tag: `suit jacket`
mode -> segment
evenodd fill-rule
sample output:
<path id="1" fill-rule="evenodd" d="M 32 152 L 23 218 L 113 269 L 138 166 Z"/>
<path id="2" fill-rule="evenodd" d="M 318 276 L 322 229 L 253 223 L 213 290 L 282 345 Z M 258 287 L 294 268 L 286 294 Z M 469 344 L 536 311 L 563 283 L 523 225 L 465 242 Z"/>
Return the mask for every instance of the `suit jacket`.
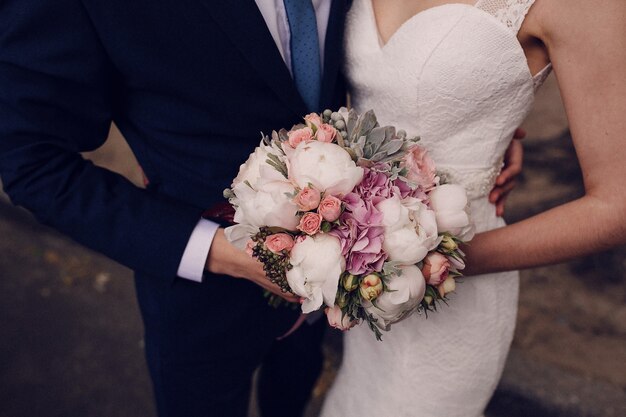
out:
<path id="1" fill-rule="evenodd" d="M 246 280 L 210 275 L 201 284 L 174 277 L 190 235 L 205 208 L 223 200 L 222 193 L 260 139 L 260 132 L 293 125 L 307 112 L 254 0 L 1 0 L 0 5 L 0 177 L 13 202 L 32 211 L 38 219 L 136 271 L 136 289 L 145 327 L 145 349 L 160 415 L 179 416 L 210 415 L 233 415 L 234 403 L 247 404 L 246 383 L 278 335 L 283 334 L 297 318 L 297 310 L 268 308 L 259 287 Z M 105 140 L 112 120 L 120 127 L 152 184 L 147 190 L 138 189 L 122 177 L 82 159 L 79 152 L 97 149 Z M 344 103 L 344 88 L 339 72 L 346 0 L 333 0 L 326 41 L 321 107 L 335 108 Z M 320 337 L 304 344 L 315 353 Z M 302 358 L 284 358 L 288 365 Z"/>
<path id="2" fill-rule="evenodd" d="M 222 193 L 260 139 L 260 133 L 290 126 L 307 112 L 303 102 L 253 0 L 4 0 L 0 8 L 0 176 L 13 202 L 30 210 L 39 220 L 144 275 L 167 281 L 173 280 L 190 234 L 204 209 L 223 200 Z M 105 140 L 111 121 L 116 121 L 150 180 L 149 190 L 138 190 L 122 177 L 84 161 L 78 153 L 97 149 Z M 335 108 L 344 103 L 344 86 L 339 74 L 346 0 L 333 0 L 325 48 L 321 108 Z"/>

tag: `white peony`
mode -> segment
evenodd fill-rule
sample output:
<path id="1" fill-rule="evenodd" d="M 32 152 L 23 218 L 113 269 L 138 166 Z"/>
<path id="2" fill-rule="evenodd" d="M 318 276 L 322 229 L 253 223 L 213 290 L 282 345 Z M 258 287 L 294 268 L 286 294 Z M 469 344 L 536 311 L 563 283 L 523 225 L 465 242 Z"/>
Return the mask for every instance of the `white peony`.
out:
<path id="1" fill-rule="evenodd" d="M 357 166 L 348 153 L 340 146 L 336 144 L 317 141 L 311 141 L 307 143 L 303 142 L 299 144 L 289 159 L 288 169 L 289 173 L 289 179 L 302 188 L 312 184 L 317 190 L 336 196 L 349 194 L 362 179 L 364 172 L 362 168 Z"/>
<path id="2" fill-rule="evenodd" d="M 400 200 L 397 196 L 381 201 L 376 207 L 383 215 L 384 237 L 383 249 L 389 256 L 389 260 L 398 262 L 405 265 L 416 264 L 425 258 L 429 251 L 435 249 L 441 240 L 438 234 L 435 213 L 417 199 L 411 198 Z"/>
<path id="3" fill-rule="evenodd" d="M 293 268 L 287 272 L 287 280 L 293 292 L 305 299 L 302 305 L 302 313 L 309 313 L 320 308 L 324 302 L 327 306 L 334 306 L 340 275 L 345 271 L 345 260 L 341 254 L 341 247 L 338 238 L 324 234 L 318 234 L 313 237 L 308 236 L 301 240 L 297 241 L 290 253 L 290 262 Z"/>
<path id="4" fill-rule="evenodd" d="M 429 195 L 431 206 L 435 212 L 439 233 L 448 232 L 464 241 L 471 240 L 474 234 L 474 229 L 469 217 L 469 206 L 466 191 L 462 186 L 454 184 L 445 184 L 435 188 Z"/>
<path id="5" fill-rule="evenodd" d="M 375 304 L 369 303 L 365 306 L 366 311 L 373 316 L 377 320 L 376 324 L 380 329 L 388 330 L 390 324 L 399 320 L 405 317 L 414 311 L 424 297 L 426 286 L 425 280 L 421 272 L 417 266 L 411 265 L 400 267 L 402 273 L 399 275 L 392 275 L 388 281 L 387 290 L 376 299 Z"/>
<path id="6" fill-rule="evenodd" d="M 233 181 L 232 186 L 247 182 L 251 187 L 256 188 L 258 180 L 262 178 L 266 181 L 276 181 L 285 180 L 284 176 L 274 168 L 267 163 L 268 155 L 272 154 L 278 157 L 279 159 L 284 160 L 284 155 L 278 150 L 272 147 L 265 145 L 262 140 L 259 145 L 249 157 L 247 161 L 239 167 L 238 174 Z"/>
<path id="7" fill-rule="evenodd" d="M 256 235 L 259 231 L 259 227 L 245 224 L 237 224 L 226 228 L 224 231 L 226 239 L 234 246 L 241 250 L 245 250 L 249 241 L 252 236 Z"/>
<path id="8" fill-rule="evenodd" d="M 280 227 L 288 230 L 295 231 L 300 219 L 296 215 L 299 209 L 292 199 L 295 192 L 293 185 L 287 181 L 269 181 L 271 182 L 258 181 L 255 189 L 242 182 L 234 186 L 233 190 L 237 197 L 237 205 L 234 220 L 236 223 L 259 227 L 265 226 L 272 227 Z"/>

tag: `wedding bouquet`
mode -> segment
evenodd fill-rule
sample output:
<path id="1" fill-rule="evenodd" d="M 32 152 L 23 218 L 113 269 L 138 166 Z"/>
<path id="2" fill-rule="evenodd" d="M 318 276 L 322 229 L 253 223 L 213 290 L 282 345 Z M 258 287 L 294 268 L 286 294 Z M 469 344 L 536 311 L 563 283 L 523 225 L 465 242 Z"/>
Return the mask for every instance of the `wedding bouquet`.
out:
<path id="1" fill-rule="evenodd" d="M 343 108 L 337 112 L 307 115 L 302 124 L 264 136 L 260 144 L 241 167 L 237 176 L 225 194 L 235 209 L 235 225 L 225 230 L 228 240 L 261 261 L 269 279 L 280 287 L 301 297 L 303 313 L 309 313 L 324 307 L 329 324 L 344 331 L 364 320 L 380 340 L 382 330 L 389 330 L 391 324 L 414 312 L 436 309 L 437 302 L 447 300 L 446 295 L 455 289 L 455 281 L 464 267 L 464 255 L 457 244 L 472 237 L 473 229 L 467 212 L 468 200 L 463 186 L 442 183 L 426 150 L 418 144 L 419 138 L 409 138 L 405 132 L 390 126 L 380 127 L 372 110 L 362 115 Z"/>

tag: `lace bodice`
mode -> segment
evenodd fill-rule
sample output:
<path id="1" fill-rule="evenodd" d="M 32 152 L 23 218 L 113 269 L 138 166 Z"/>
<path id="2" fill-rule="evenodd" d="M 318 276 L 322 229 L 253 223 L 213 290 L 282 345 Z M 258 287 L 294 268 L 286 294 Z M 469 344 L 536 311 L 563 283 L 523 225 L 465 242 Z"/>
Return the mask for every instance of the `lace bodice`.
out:
<path id="1" fill-rule="evenodd" d="M 517 34 L 532 4 L 533 0 L 480 0 L 475 6 L 454 3 L 434 7 L 418 13 L 403 24 L 385 45 L 381 45 L 370 0 L 356 0 L 348 17 L 346 39 L 346 70 L 351 88 L 352 102 L 359 112 L 374 108 L 381 123 L 395 125 L 420 136 L 438 165 L 451 181 L 465 184 L 472 199 L 484 197 L 491 187 L 501 167 L 503 155 L 515 130 L 526 116 L 532 104 L 535 91 L 549 73 L 550 65 L 534 76 L 530 72 L 524 52 L 517 38 Z"/>

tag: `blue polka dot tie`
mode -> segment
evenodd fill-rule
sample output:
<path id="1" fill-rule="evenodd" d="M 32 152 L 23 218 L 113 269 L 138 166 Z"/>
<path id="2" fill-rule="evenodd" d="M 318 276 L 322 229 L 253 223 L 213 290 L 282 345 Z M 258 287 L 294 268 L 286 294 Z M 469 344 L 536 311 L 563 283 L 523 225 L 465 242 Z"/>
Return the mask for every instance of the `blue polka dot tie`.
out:
<path id="1" fill-rule="evenodd" d="M 298 90 L 309 110 L 315 112 L 319 111 L 321 82 L 321 71 L 320 52 L 316 16 L 311 0 L 284 0 L 290 29 L 290 45 L 293 77 Z"/>

